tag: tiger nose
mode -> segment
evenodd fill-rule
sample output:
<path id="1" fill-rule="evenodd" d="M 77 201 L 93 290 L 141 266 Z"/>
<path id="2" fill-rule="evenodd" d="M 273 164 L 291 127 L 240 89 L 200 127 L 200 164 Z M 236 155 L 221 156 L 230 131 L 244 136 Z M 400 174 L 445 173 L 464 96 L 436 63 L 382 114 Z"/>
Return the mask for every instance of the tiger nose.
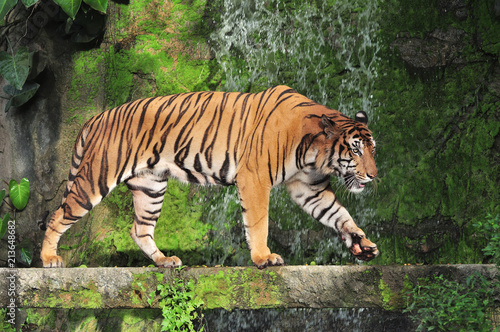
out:
<path id="1" fill-rule="evenodd" d="M 367 173 L 366 175 L 371 179 L 375 178 L 377 176 L 377 172 L 376 171 L 373 173 Z"/>

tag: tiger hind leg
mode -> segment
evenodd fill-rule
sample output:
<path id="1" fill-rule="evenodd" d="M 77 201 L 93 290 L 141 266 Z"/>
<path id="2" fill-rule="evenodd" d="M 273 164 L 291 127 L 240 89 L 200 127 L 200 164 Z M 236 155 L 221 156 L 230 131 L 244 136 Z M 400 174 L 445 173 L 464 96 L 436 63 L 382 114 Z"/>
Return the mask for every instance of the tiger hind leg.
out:
<path id="1" fill-rule="evenodd" d="M 102 196 L 98 194 L 92 197 L 88 195 L 89 190 L 84 190 L 88 183 L 82 180 L 73 184 L 70 191 L 64 199 L 61 205 L 52 215 L 49 222 L 47 223 L 45 235 L 40 256 L 44 267 L 64 267 L 63 261 L 61 257 L 57 255 L 57 248 L 60 238 L 68 229 L 85 215 L 89 211 L 102 200 Z"/>
<path id="2" fill-rule="evenodd" d="M 133 195 L 134 208 L 135 210 L 134 222 L 130 233 L 132 238 L 146 256 L 153 260 L 158 267 L 177 267 L 182 265 L 181 261 L 177 256 L 167 257 L 158 249 L 154 240 L 154 230 L 161 211 L 164 196 L 167 186 L 167 179 L 158 177 L 152 174 L 144 174 L 130 179 L 125 182 Z"/>

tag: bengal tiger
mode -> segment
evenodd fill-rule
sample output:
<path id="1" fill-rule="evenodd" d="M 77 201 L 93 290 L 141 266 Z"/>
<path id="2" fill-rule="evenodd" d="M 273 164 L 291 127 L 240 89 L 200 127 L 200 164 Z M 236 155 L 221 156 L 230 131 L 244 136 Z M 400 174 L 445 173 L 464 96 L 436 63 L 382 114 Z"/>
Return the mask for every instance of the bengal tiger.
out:
<path id="1" fill-rule="evenodd" d="M 131 236 L 142 251 L 159 267 L 177 267 L 183 263 L 177 256 L 166 257 L 157 247 L 154 241 L 154 228 L 160 213 L 169 178 L 173 177 L 186 182 L 200 184 L 237 185 L 246 236 L 252 261 L 258 268 L 285 264 L 281 256 L 271 252 L 267 245 L 268 233 L 268 209 L 271 188 L 280 184 L 285 184 L 292 199 L 315 219 L 336 230 L 354 256 L 362 260 L 371 260 L 379 254 L 377 246 L 368 239 L 336 197 L 330 185 L 330 175 L 343 178 L 348 190 L 355 193 L 363 191 L 365 185 L 377 176 L 375 161 L 375 141 L 367 125 L 367 113 L 359 111 L 354 120 L 337 111 L 316 103 L 286 86 L 277 86 L 258 93 L 218 92 L 194 92 L 137 100 L 96 115 L 84 125 L 76 139 L 67 185 L 61 204 L 49 219 L 41 252 L 43 267 L 63 267 L 63 261 L 57 254 L 57 245 L 62 234 L 94 207 L 119 183 L 124 182 L 132 193 L 135 212 Z"/>

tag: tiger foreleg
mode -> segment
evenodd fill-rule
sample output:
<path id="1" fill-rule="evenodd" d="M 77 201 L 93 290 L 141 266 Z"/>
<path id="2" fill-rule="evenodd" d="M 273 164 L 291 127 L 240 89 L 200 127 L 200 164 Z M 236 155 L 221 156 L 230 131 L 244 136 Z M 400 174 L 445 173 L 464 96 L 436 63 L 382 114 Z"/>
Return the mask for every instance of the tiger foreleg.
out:
<path id="1" fill-rule="evenodd" d="M 284 265 L 284 262 L 280 255 L 271 252 L 267 245 L 268 231 L 268 212 L 270 193 L 270 187 L 263 185 L 257 180 L 241 177 L 237 179 L 238 189 L 242 211 L 246 237 L 250 250 L 252 262 L 260 269 L 264 268 L 267 266 Z"/>
<path id="2" fill-rule="evenodd" d="M 370 260 L 378 256 L 379 252 L 376 245 L 367 239 L 365 233 L 356 224 L 346 209 L 338 201 L 330 186 L 329 177 L 322 181 L 316 182 L 313 184 L 307 183 L 302 180 L 296 180 L 287 184 L 287 188 L 293 200 L 315 219 L 326 225 L 335 229 L 346 246 L 355 257 L 362 260 Z"/>
<path id="3" fill-rule="evenodd" d="M 167 180 L 157 178 L 152 174 L 139 177 L 135 177 L 127 181 L 127 185 L 133 194 L 134 210 L 135 210 L 134 223 L 130 233 L 132 238 L 146 256 L 153 260 L 158 267 L 177 267 L 182 265 L 181 261 L 177 256 L 166 257 L 158 248 L 154 240 L 154 231 L 158 217 L 159 218 L 164 197 L 167 185 Z"/>

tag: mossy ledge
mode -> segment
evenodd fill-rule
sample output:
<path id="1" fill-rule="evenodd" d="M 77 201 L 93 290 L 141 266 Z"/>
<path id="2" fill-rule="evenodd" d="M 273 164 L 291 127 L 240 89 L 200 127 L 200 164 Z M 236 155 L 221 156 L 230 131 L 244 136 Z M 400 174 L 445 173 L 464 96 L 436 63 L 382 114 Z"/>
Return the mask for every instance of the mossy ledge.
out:
<path id="1" fill-rule="evenodd" d="M 277 308 L 385 308 L 394 308 L 398 306 L 388 302 L 397 299 L 397 294 L 410 283 L 414 283 L 420 278 L 441 274 L 456 281 L 464 281 L 475 270 L 491 280 L 497 276 L 499 270 L 493 265 L 430 265 L 426 266 L 295 266 L 273 267 L 261 270 L 251 267 L 231 267 L 168 269 L 152 268 L 120 268 L 14 269 L 0 268 L 0 304 L 4 307 L 12 300 L 8 290 L 13 275 L 16 281 L 15 298 L 18 308 L 68 308 L 72 309 L 121 308 L 158 308 L 159 294 L 155 291 L 159 283 L 171 283 L 176 279 L 184 281 L 195 280 L 194 293 L 204 301 L 203 309 L 223 308 L 227 310 L 238 309 Z"/>

